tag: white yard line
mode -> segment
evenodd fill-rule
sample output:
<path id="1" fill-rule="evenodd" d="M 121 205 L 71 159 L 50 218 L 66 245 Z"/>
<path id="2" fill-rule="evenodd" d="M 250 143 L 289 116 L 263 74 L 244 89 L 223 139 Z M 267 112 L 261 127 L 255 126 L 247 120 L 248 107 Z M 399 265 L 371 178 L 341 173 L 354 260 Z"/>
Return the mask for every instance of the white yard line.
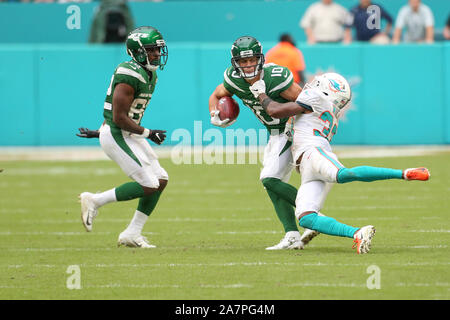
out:
<path id="1" fill-rule="evenodd" d="M 58 161 L 82 161 L 109 160 L 100 147 L 0 147 L 0 161 L 32 160 L 45 161 L 49 160 Z M 450 146 L 444 145 L 426 145 L 404 146 L 350 146 L 338 145 L 333 147 L 334 152 L 341 158 L 368 158 L 391 157 L 403 157 L 427 155 L 445 152 L 450 152 Z M 155 151 L 161 159 L 171 159 L 172 147 L 161 147 L 153 146 Z M 203 152 L 201 148 L 188 148 L 191 149 L 192 158 L 197 153 Z M 241 147 L 236 147 L 236 153 L 245 153 L 245 148 Z M 262 155 L 264 146 L 258 147 L 257 153 Z"/>
<path id="2" fill-rule="evenodd" d="M 110 268 L 114 269 L 119 268 L 178 268 L 217 267 L 256 267 L 260 266 L 303 267 L 350 267 L 354 266 L 361 267 L 366 267 L 370 265 L 370 263 L 330 263 L 318 262 L 312 263 L 290 262 L 271 262 L 258 261 L 254 262 L 238 262 L 216 263 L 174 263 L 128 264 L 79 264 L 80 268 Z M 388 266 L 407 267 L 424 267 L 428 266 L 432 267 L 439 266 L 446 266 L 450 265 L 450 262 L 417 262 L 403 263 L 391 262 L 380 264 L 380 267 Z M 21 264 L 17 265 L 0 265 L 0 268 L 5 268 L 18 269 L 26 267 L 37 268 L 65 268 L 68 266 L 64 264 L 55 265 L 43 264 L 32 264 L 28 265 Z"/>

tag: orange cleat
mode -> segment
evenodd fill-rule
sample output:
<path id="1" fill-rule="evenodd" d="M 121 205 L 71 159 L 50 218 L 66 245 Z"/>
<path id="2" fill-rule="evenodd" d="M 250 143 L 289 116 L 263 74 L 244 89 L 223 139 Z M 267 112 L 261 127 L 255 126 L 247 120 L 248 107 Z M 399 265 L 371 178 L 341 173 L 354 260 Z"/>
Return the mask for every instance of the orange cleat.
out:
<path id="1" fill-rule="evenodd" d="M 357 254 L 364 254 L 369 252 L 371 248 L 371 242 L 376 231 L 374 227 L 375 226 L 370 225 L 360 228 L 354 235 L 354 243 L 352 247 L 352 248 L 357 250 Z"/>
<path id="2" fill-rule="evenodd" d="M 413 168 L 405 169 L 403 172 L 403 179 L 408 180 L 419 180 L 424 181 L 429 180 L 430 176 L 428 169 L 424 167 L 419 167 L 421 168 Z"/>

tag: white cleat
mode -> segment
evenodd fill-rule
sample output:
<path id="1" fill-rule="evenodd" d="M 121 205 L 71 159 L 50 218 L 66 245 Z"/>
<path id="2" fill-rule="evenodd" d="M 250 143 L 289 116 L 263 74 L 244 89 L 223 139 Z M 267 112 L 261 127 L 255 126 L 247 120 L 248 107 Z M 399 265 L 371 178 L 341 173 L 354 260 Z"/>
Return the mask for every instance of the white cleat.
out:
<path id="1" fill-rule="evenodd" d="M 315 237 L 320 234 L 319 232 L 314 230 L 308 229 L 305 228 L 303 233 L 300 239 L 302 242 L 305 247 L 314 237 Z"/>
<path id="2" fill-rule="evenodd" d="M 303 243 L 300 239 L 300 233 L 295 231 L 290 231 L 292 232 L 287 232 L 283 239 L 276 245 L 275 246 L 267 247 L 266 250 L 275 250 L 294 249 L 301 249 L 305 248 Z"/>
<path id="3" fill-rule="evenodd" d="M 148 242 L 147 238 L 139 234 L 127 234 L 121 233 L 119 236 L 118 242 L 118 246 L 125 245 L 123 246 L 138 248 L 156 248 L 156 246 L 152 245 Z"/>
<path id="4" fill-rule="evenodd" d="M 92 197 L 93 194 L 88 192 L 84 192 L 79 195 L 79 197 L 81 204 L 81 218 L 84 226 L 87 232 L 91 232 L 92 230 L 92 224 L 95 217 L 97 216 L 98 212 L 97 207 Z"/>
<path id="5" fill-rule="evenodd" d="M 364 254 L 369 252 L 371 247 L 371 242 L 374 235 L 376 231 L 374 226 L 370 225 L 361 228 L 355 233 L 354 237 L 354 241 L 353 249 L 357 249 L 357 254 Z"/>

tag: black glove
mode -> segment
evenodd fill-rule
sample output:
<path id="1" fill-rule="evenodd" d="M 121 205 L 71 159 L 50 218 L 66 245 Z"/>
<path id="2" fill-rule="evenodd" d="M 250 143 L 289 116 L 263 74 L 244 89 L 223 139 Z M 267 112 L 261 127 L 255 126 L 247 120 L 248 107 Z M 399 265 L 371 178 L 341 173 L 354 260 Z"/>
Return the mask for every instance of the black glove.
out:
<path id="1" fill-rule="evenodd" d="M 150 132 L 148 138 L 155 143 L 159 145 L 162 144 L 166 137 L 166 131 L 164 130 L 150 130 Z"/>
<path id="2" fill-rule="evenodd" d="M 79 137 L 86 138 L 99 138 L 99 131 L 97 130 L 91 130 L 87 128 L 79 128 L 79 134 L 75 134 Z"/>

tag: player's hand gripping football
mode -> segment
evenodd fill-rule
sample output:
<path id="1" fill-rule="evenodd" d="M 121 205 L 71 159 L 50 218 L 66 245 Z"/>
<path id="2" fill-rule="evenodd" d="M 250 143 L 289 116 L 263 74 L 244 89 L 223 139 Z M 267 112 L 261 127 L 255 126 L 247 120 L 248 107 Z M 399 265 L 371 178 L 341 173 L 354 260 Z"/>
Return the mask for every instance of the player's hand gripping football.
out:
<path id="1" fill-rule="evenodd" d="M 213 125 L 224 128 L 229 126 L 233 124 L 236 120 L 230 121 L 230 119 L 229 118 L 222 120 L 221 121 L 219 115 L 220 111 L 219 110 L 215 110 L 210 113 L 211 117 L 210 121 Z"/>
<path id="2" fill-rule="evenodd" d="M 99 131 L 97 130 L 91 130 L 87 128 L 80 128 L 78 129 L 80 133 L 76 134 L 78 137 L 87 138 L 99 138 Z"/>
<path id="3" fill-rule="evenodd" d="M 159 145 L 161 145 L 164 141 L 166 137 L 166 131 L 164 130 L 149 130 L 150 132 L 148 138 L 155 143 Z"/>
<path id="4" fill-rule="evenodd" d="M 262 94 L 265 93 L 266 89 L 265 82 L 262 80 L 258 80 L 251 86 L 249 88 L 254 96 L 257 98 Z"/>

